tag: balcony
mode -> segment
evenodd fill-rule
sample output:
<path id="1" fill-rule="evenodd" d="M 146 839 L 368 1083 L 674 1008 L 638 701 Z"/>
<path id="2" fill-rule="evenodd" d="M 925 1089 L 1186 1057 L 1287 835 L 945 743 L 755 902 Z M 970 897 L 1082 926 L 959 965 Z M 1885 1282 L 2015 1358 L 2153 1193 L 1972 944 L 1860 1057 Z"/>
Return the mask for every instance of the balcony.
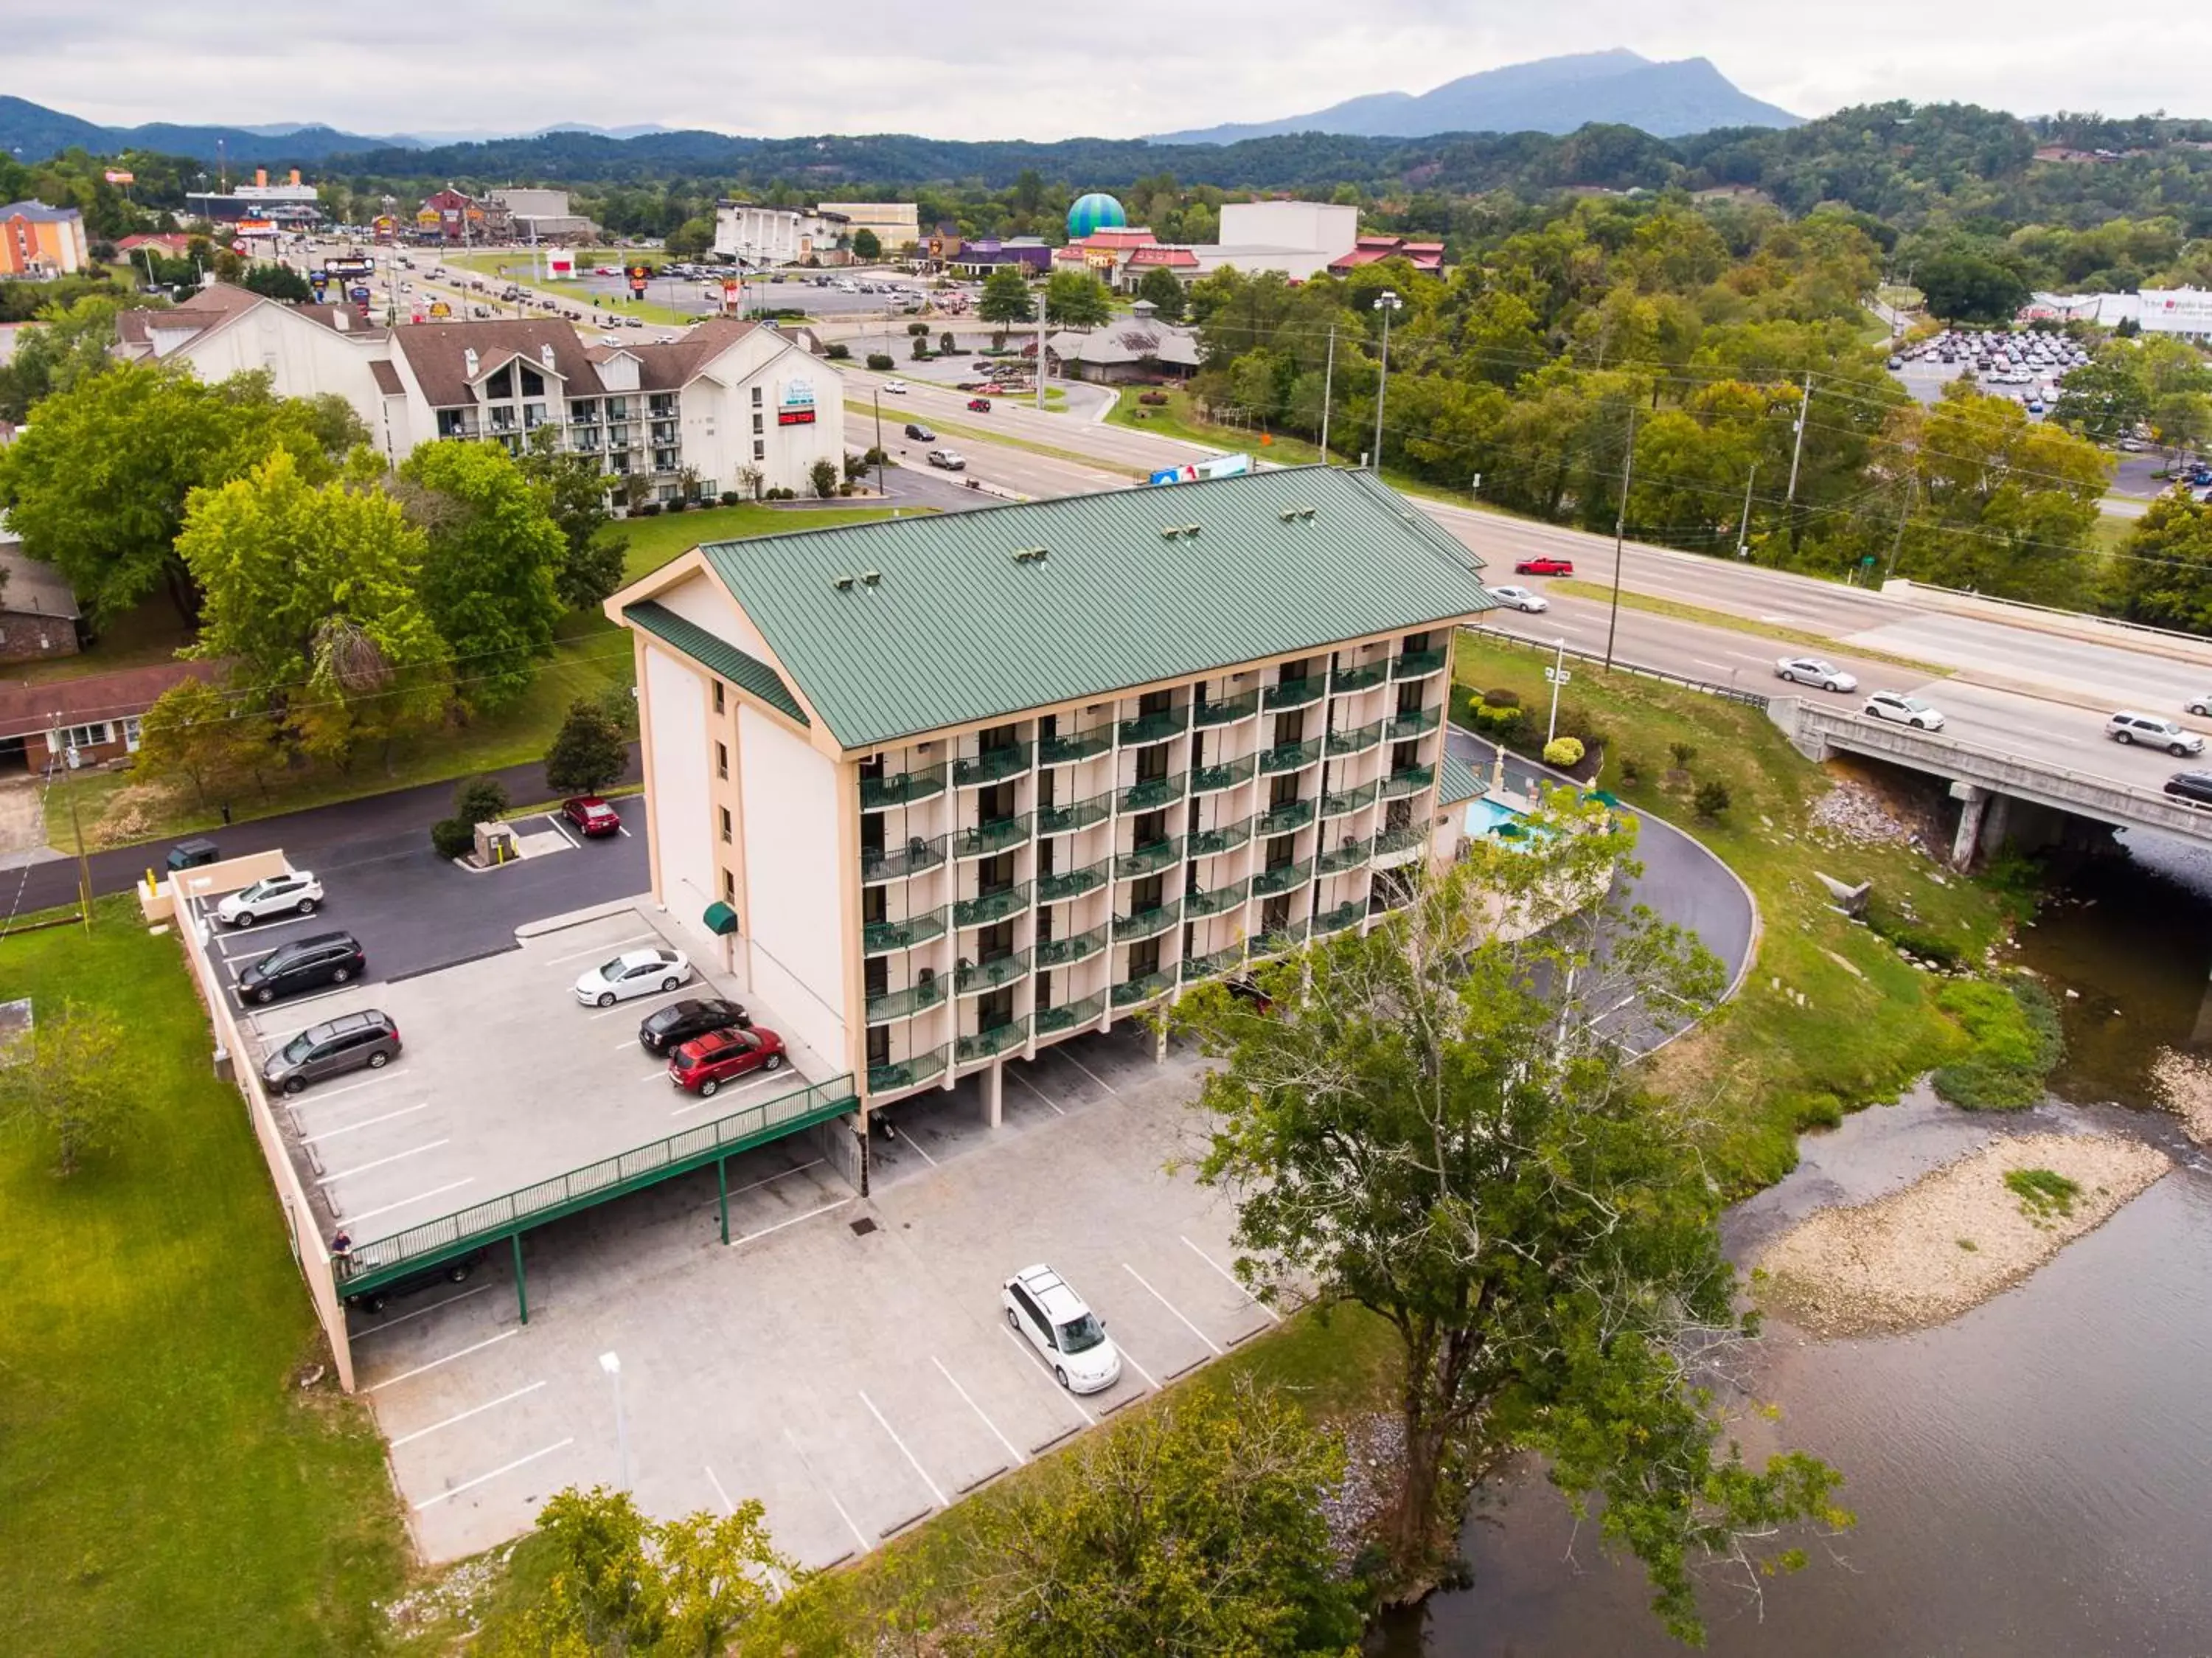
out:
<path id="1" fill-rule="evenodd" d="M 1024 882 L 1000 890 L 981 893 L 971 899 L 958 900 L 953 905 L 954 926 L 965 929 L 993 924 L 1030 908 L 1030 883 Z"/>
<path id="2" fill-rule="evenodd" d="M 1254 959 L 1278 955 L 1304 944 L 1307 941 L 1310 923 L 1302 919 L 1282 928 L 1264 933 L 1252 943 L 1251 955 Z"/>
<path id="3" fill-rule="evenodd" d="M 1175 924 L 1181 917 L 1181 900 L 1170 900 L 1157 907 L 1115 915 L 1113 921 L 1113 936 L 1116 941 L 1125 942 L 1156 936 Z"/>
<path id="4" fill-rule="evenodd" d="M 1413 712 L 1398 715 L 1388 722 L 1388 736 L 1394 741 L 1413 739 L 1436 728 L 1440 722 L 1442 710 L 1440 705 L 1432 705 Z"/>
<path id="5" fill-rule="evenodd" d="M 1430 787 L 1434 778 L 1434 767 L 1428 765 L 1419 765 L 1394 771 L 1380 781 L 1379 794 L 1382 799 L 1393 799 L 1422 792 Z"/>
<path id="6" fill-rule="evenodd" d="M 1233 760 L 1213 765 L 1194 767 L 1189 774 L 1191 793 L 1194 795 L 1217 792 L 1238 786 L 1249 781 L 1255 775 L 1256 757 L 1249 755 Z"/>
<path id="7" fill-rule="evenodd" d="M 1343 695 L 1369 689 L 1383 682 L 1389 674 L 1389 662 L 1380 661 L 1352 667 L 1334 669 L 1330 677 L 1331 695 Z"/>
<path id="8" fill-rule="evenodd" d="M 942 936 L 946 930 L 946 911 L 943 906 L 901 920 L 864 923 L 863 930 L 864 955 L 873 956 L 903 951 Z"/>
<path id="9" fill-rule="evenodd" d="M 862 776 L 860 781 L 860 806 L 863 812 L 913 804 L 940 794 L 945 787 L 945 767 L 940 765 L 879 777 Z"/>
<path id="10" fill-rule="evenodd" d="M 1378 796 L 1377 783 L 1370 782 L 1348 790 L 1324 793 L 1321 798 L 1320 815 L 1324 819 L 1350 814 L 1372 804 Z"/>
<path id="11" fill-rule="evenodd" d="M 956 759 L 953 764 L 952 780 L 956 788 L 987 785 L 1024 773 L 1030 769 L 1032 745 L 1023 741 Z"/>
<path id="12" fill-rule="evenodd" d="M 1302 798 L 1283 802 L 1255 820 L 1255 832 L 1262 838 L 1290 832 L 1311 824 L 1316 817 L 1316 802 L 1310 798 Z"/>
<path id="13" fill-rule="evenodd" d="M 1193 724 L 1199 728 L 1212 728 L 1233 724 L 1255 716 L 1259 711 L 1260 692 L 1256 688 L 1240 695 L 1218 702 L 1200 701 L 1194 706 Z"/>
<path id="14" fill-rule="evenodd" d="M 1063 902 L 1097 888 L 1104 884 L 1108 876 L 1108 860 L 1101 859 L 1080 869 L 1039 875 L 1035 882 L 1037 901 L 1041 904 Z"/>
<path id="15" fill-rule="evenodd" d="M 1299 771 L 1317 763 L 1322 756 L 1322 739 L 1316 737 L 1301 742 L 1280 744 L 1260 752 L 1258 770 L 1263 774 L 1277 774 Z"/>
<path id="16" fill-rule="evenodd" d="M 1167 972 L 1157 971 L 1139 977 L 1115 983 L 1111 989 L 1111 1003 L 1117 1010 L 1137 1007 L 1154 1000 L 1172 988 L 1175 981 Z"/>
<path id="17" fill-rule="evenodd" d="M 1182 861 L 1183 856 L 1182 842 L 1179 836 L 1134 848 L 1132 851 L 1117 856 L 1114 860 L 1114 877 L 1117 881 L 1158 873 Z"/>
<path id="18" fill-rule="evenodd" d="M 1376 869 L 1387 869 L 1411 862 L 1421 855 L 1429 844 L 1430 834 L 1425 826 L 1416 825 L 1383 832 L 1375 840 L 1372 863 Z"/>
<path id="19" fill-rule="evenodd" d="M 1048 767 L 1079 762 L 1108 751 L 1113 747 L 1114 733 L 1111 724 L 1103 724 L 1085 732 L 1042 738 L 1036 743 L 1038 765 Z"/>
<path id="20" fill-rule="evenodd" d="M 1188 728 L 1190 711 L 1189 704 L 1184 704 L 1160 711 L 1119 722 L 1119 742 L 1124 747 L 1143 747 L 1167 741 L 1183 733 Z"/>
<path id="21" fill-rule="evenodd" d="M 1301 679 L 1285 680 L 1265 689 L 1262 698 L 1262 706 L 1268 711 L 1279 711 L 1307 705 L 1319 699 L 1328 687 L 1326 676 L 1316 675 Z"/>
<path id="22" fill-rule="evenodd" d="M 1188 773 L 1178 772 L 1166 777 L 1142 779 L 1121 792 L 1120 807 L 1123 813 L 1139 813 L 1156 809 L 1183 798 L 1188 788 Z"/>
<path id="23" fill-rule="evenodd" d="M 1030 971 L 1030 951 L 1024 949 L 975 964 L 964 964 L 957 967 L 954 975 L 956 994 L 965 997 L 999 988 L 1026 976 Z"/>
<path id="24" fill-rule="evenodd" d="M 1178 973 L 1180 983 L 1189 984 L 1231 972 L 1241 966 L 1246 954 L 1241 942 L 1224 949 L 1202 956 L 1185 959 L 1179 966 Z"/>
<path id="25" fill-rule="evenodd" d="M 1030 842 L 1031 817 L 1026 813 L 1016 816 L 957 829 L 951 836 L 951 856 L 957 860 L 994 856 Z"/>
<path id="26" fill-rule="evenodd" d="M 864 886 L 904 879 L 945 863 L 945 838 L 941 836 L 930 839 L 913 837 L 904 847 L 863 848 L 861 851 L 861 879 Z"/>
<path id="27" fill-rule="evenodd" d="M 1215 856 L 1232 850 L 1245 844 L 1251 838 L 1253 819 L 1249 816 L 1232 824 L 1191 832 L 1188 841 L 1188 856 L 1192 857 Z"/>
<path id="28" fill-rule="evenodd" d="M 1447 652 L 1438 649 L 1401 653 L 1391 662 L 1391 679 L 1401 681 L 1422 678 L 1439 672 L 1444 665 Z"/>
<path id="29" fill-rule="evenodd" d="M 1318 875 L 1326 876 L 1350 872 L 1366 866 L 1371 859 L 1372 840 L 1364 838 L 1347 838 L 1342 844 L 1320 854 L 1316 860 L 1316 871 Z"/>
<path id="30" fill-rule="evenodd" d="M 948 991 L 944 978 L 933 975 L 904 989 L 868 997 L 866 1005 L 866 1023 L 877 1024 L 905 1018 L 943 1003 Z"/>
<path id="31" fill-rule="evenodd" d="M 1218 915 L 1240 907 L 1247 901 L 1249 883 L 1241 880 L 1216 888 L 1187 894 L 1182 900 L 1187 917 L 1200 918 Z"/>
<path id="32" fill-rule="evenodd" d="M 1110 814 L 1113 799 L 1111 791 L 1095 795 L 1088 799 L 1063 805 L 1041 807 L 1036 814 L 1037 833 L 1041 837 L 1072 832 L 1103 820 Z"/>
<path id="33" fill-rule="evenodd" d="M 1100 991 L 1077 1002 L 1038 1009 L 1034 1015 L 1034 1025 L 1039 1037 L 1071 1030 L 1092 1022 L 1103 1012 L 1107 1000 L 1105 992 Z"/>
<path id="34" fill-rule="evenodd" d="M 1307 859 L 1264 870 L 1252 877 L 1250 885 L 1253 898 L 1263 898 L 1285 893 L 1308 885 L 1312 878 L 1314 861 Z"/>
<path id="35" fill-rule="evenodd" d="M 1040 970 L 1067 966 L 1087 959 L 1104 949 L 1108 942 L 1108 929 L 1103 924 L 1083 933 L 1041 942 L 1035 946 L 1032 953 L 1036 966 Z"/>
<path id="36" fill-rule="evenodd" d="M 941 1045 L 934 1049 L 902 1060 L 870 1067 L 867 1075 L 867 1089 L 871 1095 L 898 1091 L 927 1081 L 941 1074 L 946 1066 L 947 1048 Z"/>
<path id="37" fill-rule="evenodd" d="M 1316 937 L 1330 935 L 1357 925 L 1367 911 L 1365 901 L 1362 899 L 1347 901 L 1315 916 L 1311 923 L 1311 934 Z"/>
<path id="38" fill-rule="evenodd" d="M 993 1058 L 1022 1044 L 1026 1040 L 1028 1021 L 1026 1017 L 1019 1017 L 987 1029 L 958 1036 L 956 1044 L 956 1060 L 962 1064 Z"/>
<path id="39" fill-rule="evenodd" d="M 1372 747 L 1382 740 L 1384 721 L 1378 719 L 1366 726 L 1329 732 L 1326 741 L 1326 753 L 1332 757 L 1358 753 Z"/>

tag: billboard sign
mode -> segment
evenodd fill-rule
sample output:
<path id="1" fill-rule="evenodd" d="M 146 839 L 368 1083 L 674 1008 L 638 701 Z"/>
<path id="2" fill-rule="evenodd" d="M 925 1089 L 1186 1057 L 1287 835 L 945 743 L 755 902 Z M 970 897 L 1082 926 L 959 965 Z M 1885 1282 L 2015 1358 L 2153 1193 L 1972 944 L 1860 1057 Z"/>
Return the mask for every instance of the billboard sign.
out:
<path id="1" fill-rule="evenodd" d="M 641 262 L 629 266 L 625 274 L 634 299 L 644 299 L 647 283 L 655 273 L 653 266 Z"/>
<path id="2" fill-rule="evenodd" d="M 326 274 L 334 278 L 367 277 L 374 273 L 374 261 L 369 256 L 360 254 L 331 255 L 326 261 Z"/>
<path id="3" fill-rule="evenodd" d="M 104 172 L 105 181 L 110 184 L 127 186 L 135 183 L 135 174 L 128 170 L 110 168 Z"/>
<path id="4" fill-rule="evenodd" d="M 567 280 L 574 278 L 577 274 L 575 258 L 573 252 L 565 248 L 550 248 L 544 253 L 544 268 L 547 277 L 555 280 Z"/>
<path id="5" fill-rule="evenodd" d="M 778 425 L 812 424 L 816 423 L 817 415 L 815 394 L 811 381 L 805 380 L 786 381 L 781 390 L 778 412 Z"/>

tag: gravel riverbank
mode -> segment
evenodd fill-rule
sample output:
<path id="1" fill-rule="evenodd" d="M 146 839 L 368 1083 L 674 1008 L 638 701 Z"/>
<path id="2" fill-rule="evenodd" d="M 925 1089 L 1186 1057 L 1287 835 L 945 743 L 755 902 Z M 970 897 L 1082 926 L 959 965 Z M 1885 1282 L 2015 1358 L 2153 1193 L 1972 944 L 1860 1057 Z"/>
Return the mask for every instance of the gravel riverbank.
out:
<path id="1" fill-rule="evenodd" d="M 2191 1138 L 2201 1146 L 2212 1147 L 2212 1063 L 2169 1048 L 2161 1050 L 2151 1064 L 2151 1075 L 2155 1087 L 2166 1108 L 2180 1119 Z"/>

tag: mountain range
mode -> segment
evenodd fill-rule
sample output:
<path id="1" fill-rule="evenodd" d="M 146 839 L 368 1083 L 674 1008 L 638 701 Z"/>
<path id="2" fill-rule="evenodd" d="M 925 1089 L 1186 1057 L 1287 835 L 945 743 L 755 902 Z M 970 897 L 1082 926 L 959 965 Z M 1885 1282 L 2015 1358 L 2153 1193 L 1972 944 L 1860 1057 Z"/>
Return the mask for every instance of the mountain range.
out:
<path id="1" fill-rule="evenodd" d="M 1362 95 L 1313 113 L 1267 122 L 1229 125 L 1156 135 L 1153 143 L 1226 144 L 1246 139 L 1308 132 L 1367 137 L 1421 137 L 1448 132 L 1538 132 L 1565 135 L 1591 123 L 1636 127 L 1654 137 L 1670 137 L 1725 128 L 1796 126 L 1802 118 L 1741 92 L 1705 58 L 1657 63 L 1624 48 L 1554 57 L 1465 76 L 1419 94 L 1394 92 Z"/>

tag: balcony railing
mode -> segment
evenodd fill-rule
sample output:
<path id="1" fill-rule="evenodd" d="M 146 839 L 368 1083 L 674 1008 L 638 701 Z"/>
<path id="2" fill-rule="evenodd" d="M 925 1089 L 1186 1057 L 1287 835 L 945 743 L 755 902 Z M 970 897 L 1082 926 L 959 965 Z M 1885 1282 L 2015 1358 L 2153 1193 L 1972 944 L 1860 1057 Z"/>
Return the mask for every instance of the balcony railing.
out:
<path id="1" fill-rule="evenodd" d="M 1254 958 L 1278 955 L 1304 943 L 1309 935 L 1310 921 L 1302 919 L 1295 923 L 1263 933 L 1253 942 L 1251 954 Z"/>
<path id="2" fill-rule="evenodd" d="M 1316 737 L 1300 742 L 1279 744 L 1261 752 L 1258 757 L 1259 771 L 1264 774 L 1279 773 L 1297 771 L 1317 763 L 1321 757 L 1322 744 L 1321 738 Z"/>
<path id="3" fill-rule="evenodd" d="M 1391 677 L 1395 681 L 1423 677 L 1440 671 L 1444 665 L 1446 652 L 1441 649 L 1400 654 L 1391 663 Z"/>
<path id="4" fill-rule="evenodd" d="M 942 936 L 946 930 L 946 911 L 942 905 L 934 910 L 908 917 L 902 920 L 867 923 L 863 927 L 864 956 L 898 953 Z"/>
<path id="5" fill-rule="evenodd" d="M 1119 722 L 1119 741 L 1124 747 L 1142 747 L 1166 741 L 1181 735 L 1187 729 L 1190 713 L 1189 704 L 1182 704 L 1169 709 Z"/>
<path id="6" fill-rule="evenodd" d="M 1183 855 L 1182 838 L 1175 837 L 1134 848 L 1132 851 L 1117 856 L 1114 861 L 1114 876 L 1116 881 L 1158 873 L 1182 861 Z"/>
<path id="7" fill-rule="evenodd" d="M 1103 924 L 1082 933 L 1041 942 L 1035 946 L 1032 953 L 1036 966 L 1041 970 L 1071 966 L 1102 951 L 1108 942 L 1108 928 Z"/>
<path id="8" fill-rule="evenodd" d="M 941 977 L 934 975 L 901 990 L 868 997 L 866 1005 L 866 1023 L 876 1024 L 904 1018 L 941 1004 L 947 995 L 946 981 Z"/>
<path id="9" fill-rule="evenodd" d="M 1442 710 L 1440 705 L 1432 705 L 1413 712 L 1397 715 L 1389 721 L 1388 735 L 1394 741 L 1416 738 L 1437 728 L 1440 721 Z"/>
<path id="10" fill-rule="evenodd" d="M 1103 885 L 1108 876 L 1108 860 L 1102 859 L 1079 869 L 1039 875 L 1035 882 L 1038 903 L 1042 904 L 1061 902 L 1081 895 Z"/>
<path id="11" fill-rule="evenodd" d="M 955 991 L 963 997 L 996 989 L 1026 976 L 1030 971 L 1030 951 L 1024 949 L 975 964 L 965 964 L 956 968 Z"/>
<path id="12" fill-rule="evenodd" d="M 1313 872 L 1313 860 L 1308 859 L 1267 869 L 1254 875 L 1251 880 L 1251 893 L 1255 899 L 1273 896 L 1294 890 L 1310 884 Z"/>
<path id="13" fill-rule="evenodd" d="M 1187 958 L 1180 964 L 1178 976 L 1182 983 L 1189 984 L 1235 970 L 1244 960 L 1245 952 L 1242 942 L 1204 956 Z"/>
<path id="14" fill-rule="evenodd" d="M 1135 1007 L 1156 999 L 1173 987 L 1174 980 L 1167 972 L 1157 971 L 1139 977 L 1115 983 L 1111 989 L 1112 1005 L 1117 1009 Z"/>
<path id="15" fill-rule="evenodd" d="M 1256 757 L 1247 755 L 1233 760 L 1213 765 L 1194 767 L 1189 774 L 1190 791 L 1193 795 L 1216 792 L 1241 785 L 1255 775 Z"/>
<path id="16" fill-rule="evenodd" d="M 1262 837 L 1286 833 L 1305 826 L 1315 821 L 1316 802 L 1312 798 L 1302 798 L 1283 802 L 1261 815 L 1255 822 L 1255 832 Z"/>
<path id="17" fill-rule="evenodd" d="M 1107 994 L 1103 991 L 1076 1002 L 1038 1009 L 1034 1015 L 1035 1028 L 1040 1036 L 1070 1030 L 1093 1021 L 1104 1011 Z"/>
<path id="18" fill-rule="evenodd" d="M 1030 770 L 1032 744 L 1019 742 L 955 759 L 951 777 L 956 787 L 977 786 L 998 782 Z"/>
<path id="19" fill-rule="evenodd" d="M 1331 694 L 1346 694 L 1370 688 L 1383 682 L 1389 674 L 1389 662 L 1376 661 L 1351 667 L 1340 667 L 1332 672 L 1330 684 Z"/>
<path id="20" fill-rule="evenodd" d="M 861 878 L 864 885 L 903 879 L 945 863 L 946 838 L 941 836 L 928 839 L 913 838 L 903 847 L 863 848 L 861 853 Z"/>
<path id="21" fill-rule="evenodd" d="M 1384 722 L 1378 719 L 1367 725 L 1354 728 L 1333 731 L 1327 735 L 1326 752 L 1332 756 L 1340 756 L 1362 753 L 1381 741 Z"/>
<path id="22" fill-rule="evenodd" d="M 1324 819 L 1348 814 L 1372 804 L 1377 797 L 1378 784 L 1373 781 L 1348 790 L 1324 793 L 1321 798 L 1320 814 Z"/>
<path id="23" fill-rule="evenodd" d="M 1036 814 L 1036 830 L 1040 837 L 1071 832 L 1104 820 L 1112 810 L 1113 795 L 1109 790 L 1082 801 L 1039 808 Z"/>
<path id="24" fill-rule="evenodd" d="M 1216 888 L 1187 894 L 1182 900 L 1187 916 L 1196 918 L 1218 915 L 1242 906 L 1248 900 L 1249 881 L 1240 880 Z"/>
<path id="25" fill-rule="evenodd" d="M 951 855 L 956 860 L 994 856 L 1028 843 L 1030 838 L 1031 817 L 1026 813 L 1008 818 L 956 829 L 951 838 Z"/>
<path id="26" fill-rule="evenodd" d="M 1325 876 L 1345 873 L 1364 867 L 1370 861 L 1373 848 L 1371 839 L 1362 838 L 1351 839 L 1318 855 L 1316 860 L 1316 875 Z"/>
<path id="27" fill-rule="evenodd" d="M 1244 845 L 1251 838 L 1254 820 L 1249 816 L 1232 824 L 1193 832 L 1188 838 L 1188 856 L 1195 857 L 1219 855 Z"/>
<path id="28" fill-rule="evenodd" d="M 1166 777 L 1142 779 L 1121 792 L 1121 810 L 1125 813 L 1139 813 L 1156 809 L 1182 799 L 1187 792 L 1188 779 L 1187 773 L 1178 772 Z"/>
<path id="29" fill-rule="evenodd" d="M 1194 705 L 1193 718 L 1194 726 L 1200 728 L 1211 728 L 1234 723 L 1257 716 L 1261 698 L 1257 688 L 1218 703 L 1201 701 Z"/>
<path id="30" fill-rule="evenodd" d="M 1386 831 L 1377 836 L 1374 847 L 1373 863 L 1376 869 L 1390 868 L 1410 861 L 1429 843 L 1430 832 L 1425 826 L 1415 825 Z"/>
<path id="31" fill-rule="evenodd" d="M 1054 766 L 1078 762 L 1106 752 L 1114 745 L 1114 728 L 1109 724 L 1103 724 L 1086 731 L 1041 738 L 1036 742 L 1037 760 L 1041 766 Z"/>
<path id="32" fill-rule="evenodd" d="M 1357 925 L 1366 912 L 1366 903 L 1363 899 L 1347 901 L 1315 916 L 1310 924 L 1313 936 L 1323 936 Z"/>
<path id="33" fill-rule="evenodd" d="M 1127 914 L 1115 914 L 1113 922 L 1113 936 L 1118 941 L 1139 940 L 1157 936 L 1175 924 L 1181 917 L 1181 900 L 1170 900 L 1157 907 L 1136 911 Z"/>
<path id="34" fill-rule="evenodd" d="M 956 1043 L 956 1061 L 964 1063 L 994 1057 L 1021 1045 L 1026 1040 L 1028 1021 L 1025 1015 L 975 1033 L 959 1035 Z"/>
<path id="35" fill-rule="evenodd" d="M 955 927 L 963 929 L 993 924 L 1030 908 L 1030 886 L 1025 881 L 1002 889 L 979 894 L 973 898 L 957 901 L 952 907 Z"/>
<path id="36" fill-rule="evenodd" d="M 1269 711 L 1278 711 L 1306 705 L 1320 698 L 1328 687 L 1326 675 L 1312 675 L 1305 678 L 1283 680 L 1265 689 L 1262 698 L 1263 707 Z"/>
<path id="37" fill-rule="evenodd" d="M 896 1091 L 923 1082 L 941 1074 L 946 1067 L 948 1048 L 942 1045 L 926 1052 L 870 1068 L 867 1074 L 867 1090 L 872 1094 Z"/>
<path id="38" fill-rule="evenodd" d="M 945 767 L 942 764 L 880 777 L 863 776 L 860 781 L 860 803 L 863 812 L 907 805 L 939 795 L 945 788 Z"/>
<path id="39" fill-rule="evenodd" d="M 1421 792 L 1430 786 L 1434 777 L 1434 768 L 1429 765 L 1419 765 L 1394 771 L 1380 781 L 1380 796 L 1385 799 L 1396 798 Z"/>

